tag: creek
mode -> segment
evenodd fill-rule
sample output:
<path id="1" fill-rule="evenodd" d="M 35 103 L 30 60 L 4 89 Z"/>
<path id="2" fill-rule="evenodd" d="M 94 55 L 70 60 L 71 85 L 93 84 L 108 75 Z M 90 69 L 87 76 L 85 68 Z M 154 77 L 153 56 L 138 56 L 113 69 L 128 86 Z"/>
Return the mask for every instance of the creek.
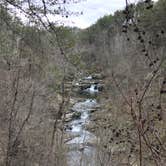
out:
<path id="1" fill-rule="evenodd" d="M 95 158 L 96 152 L 94 144 L 97 140 L 96 136 L 91 132 L 86 129 L 85 127 L 90 121 L 91 112 L 98 111 L 100 107 L 98 102 L 96 98 L 99 92 L 98 85 L 98 84 L 93 82 L 93 78 L 89 76 L 84 79 L 89 80 L 90 84 L 91 83 L 89 87 L 82 90 L 81 95 L 83 100 L 78 102 L 73 105 L 72 110 L 73 112 L 78 114 L 79 116 L 78 118 L 74 119 L 67 123 L 68 128 L 67 126 L 66 132 L 70 135 L 72 139 L 71 140 L 67 142 L 67 144 L 69 148 L 69 152 L 67 153 L 67 157 L 68 165 L 71 166 L 94 166 L 95 164 Z"/>

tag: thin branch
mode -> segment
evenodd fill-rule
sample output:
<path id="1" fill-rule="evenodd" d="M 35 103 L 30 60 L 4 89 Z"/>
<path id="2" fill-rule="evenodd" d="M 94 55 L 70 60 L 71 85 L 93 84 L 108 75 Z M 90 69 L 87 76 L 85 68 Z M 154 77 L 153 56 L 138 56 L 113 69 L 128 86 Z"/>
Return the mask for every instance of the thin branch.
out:
<path id="1" fill-rule="evenodd" d="M 112 77 L 115 84 L 123 98 L 128 105 L 130 107 L 131 107 L 131 103 L 129 102 L 127 98 L 124 94 L 120 86 L 116 80 L 113 73 L 112 72 Z"/>
<path id="2" fill-rule="evenodd" d="M 20 128 L 14 141 L 12 147 L 16 147 L 14 146 L 16 145 L 20 135 L 21 135 L 21 134 L 23 130 L 31 115 L 33 110 L 33 106 L 35 94 L 35 91 L 33 91 L 31 98 L 29 109 L 29 111 L 26 117 L 22 123 L 21 127 Z"/>

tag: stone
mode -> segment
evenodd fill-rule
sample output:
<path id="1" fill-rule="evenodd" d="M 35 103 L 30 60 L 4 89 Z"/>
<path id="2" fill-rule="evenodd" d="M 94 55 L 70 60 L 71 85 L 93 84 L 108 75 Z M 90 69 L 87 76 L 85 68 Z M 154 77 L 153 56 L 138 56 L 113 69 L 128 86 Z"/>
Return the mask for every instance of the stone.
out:
<path id="1" fill-rule="evenodd" d="M 72 116 L 72 119 L 79 119 L 81 116 L 81 112 L 74 112 Z"/>
<path id="2" fill-rule="evenodd" d="M 98 73 L 94 74 L 92 76 L 93 79 L 104 79 L 106 77 L 102 74 Z"/>

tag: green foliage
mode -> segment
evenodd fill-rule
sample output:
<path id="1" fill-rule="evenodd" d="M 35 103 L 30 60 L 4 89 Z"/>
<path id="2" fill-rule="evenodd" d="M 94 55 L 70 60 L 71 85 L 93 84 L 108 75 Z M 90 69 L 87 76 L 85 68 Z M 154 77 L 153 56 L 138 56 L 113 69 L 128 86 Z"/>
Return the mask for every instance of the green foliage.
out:
<path id="1" fill-rule="evenodd" d="M 60 70 L 57 66 L 53 65 L 55 66 L 49 66 L 48 73 L 49 71 L 50 75 L 52 75 L 54 82 L 48 85 L 48 88 L 55 91 L 56 92 L 60 92 L 61 90 L 61 85 L 64 75 L 62 71 L 63 70 Z"/>
<path id="2" fill-rule="evenodd" d="M 60 26 L 61 27 L 56 27 L 57 33 L 58 31 L 58 36 L 62 44 L 66 51 L 67 50 L 68 50 L 74 47 L 75 45 L 76 40 L 75 42 L 75 36 L 73 32 L 73 29 L 68 27 Z"/>
<path id="3" fill-rule="evenodd" d="M 18 42 L 19 37 L 21 34 L 23 25 L 22 24 L 18 18 L 18 17 L 10 15 L 9 11 L 1 5 L 0 6 L 0 41 L 0 57 L 3 57 L 3 60 L 5 60 L 7 64 L 10 61 L 14 60 L 14 58 L 18 57 Z"/>
<path id="4" fill-rule="evenodd" d="M 112 24 L 113 16 L 111 15 L 107 15 L 105 16 L 102 18 L 101 18 L 97 21 L 96 26 L 97 26 L 101 29 L 99 30 L 108 29 L 111 24 Z"/>
<path id="5" fill-rule="evenodd" d="M 80 33 L 80 39 L 83 40 L 84 43 L 88 42 L 90 44 L 95 43 L 95 41 L 98 37 L 98 34 L 105 30 L 107 30 L 111 25 L 113 20 L 113 16 L 111 15 L 108 15 L 104 16 L 105 17 L 99 19 L 96 23 L 84 31 Z"/>

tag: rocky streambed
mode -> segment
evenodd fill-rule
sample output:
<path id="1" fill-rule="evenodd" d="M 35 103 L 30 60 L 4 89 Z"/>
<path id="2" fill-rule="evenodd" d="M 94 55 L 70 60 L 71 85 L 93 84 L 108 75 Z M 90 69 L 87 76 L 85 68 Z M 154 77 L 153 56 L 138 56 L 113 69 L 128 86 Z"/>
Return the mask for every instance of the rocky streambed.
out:
<path id="1" fill-rule="evenodd" d="M 89 76 L 80 81 L 82 82 L 80 83 L 76 83 L 77 88 L 80 95 L 78 96 L 82 96 L 81 101 L 76 102 L 72 107 L 71 109 L 71 113 L 67 114 L 66 117 L 66 123 L 65 127 L 66 129 L 66 133 L 70 136 L 71 140 L 70 138 L 66 143 L 68 147 L 67 159 L 68 163 L 69 166 L 80 166 L 78 165 L 85 166 L 94 166 L 95 164 L 95 154 L 96 156 L 95 146 L 94 146 L 97 141 L 97 137 L 91 132 L 87 130 L 85 126 L 89 124 L 90 122 L 90 115 L 93 113 L 91 112 L 100 111 L 100 106 L 96 98 L 101 90 L 103 86 L 100 82 L 102 81 L 99 79 L 93 79 L 93 77 Z"/>

